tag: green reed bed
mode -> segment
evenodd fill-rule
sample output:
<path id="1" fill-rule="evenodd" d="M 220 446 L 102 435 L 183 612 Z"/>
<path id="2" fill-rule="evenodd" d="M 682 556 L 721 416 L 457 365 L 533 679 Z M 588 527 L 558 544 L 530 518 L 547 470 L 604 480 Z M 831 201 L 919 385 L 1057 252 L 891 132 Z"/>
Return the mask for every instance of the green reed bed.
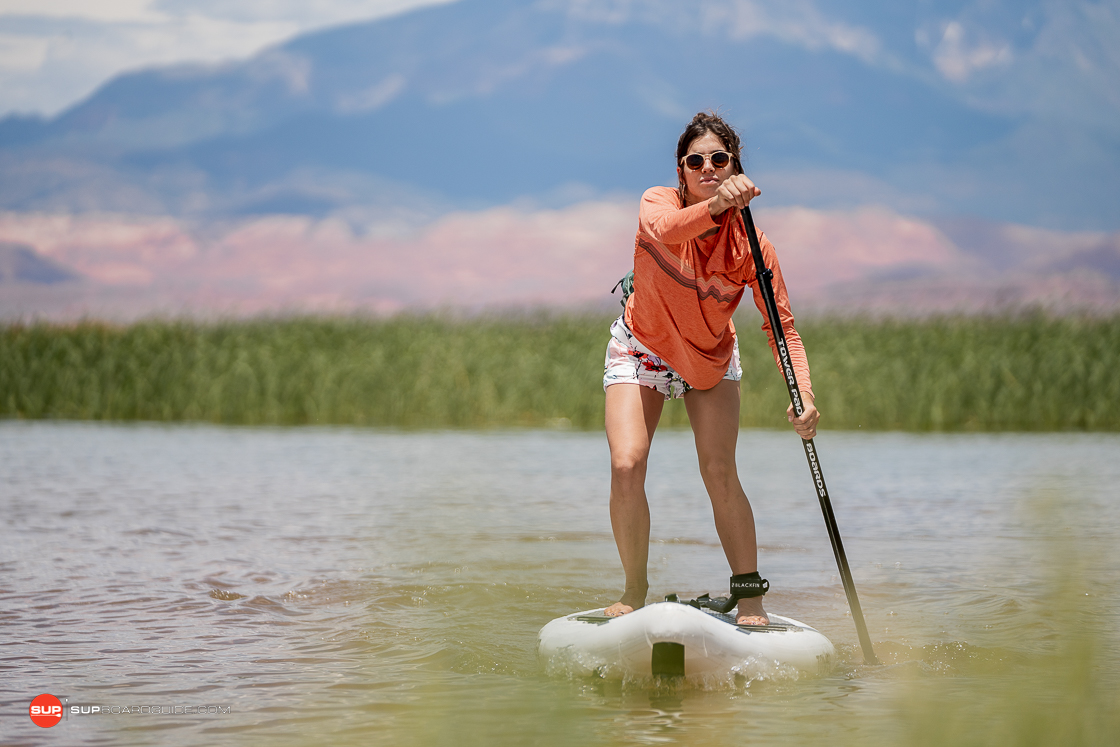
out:
<path id="1" fill-rule="evenodd" d="M 145 322 L 122 328 L 100 325 L 7 327 L 0 336 L 0 413 L 8 417 L 176 421 L 186 420 L 241 424 L 332 424 L 422 426 L 475 426 L 542 423 L 563 417 L 590 424 L 603 409 L 590 385 L 601 365 L 602 324 L 577 317 L 544 322 L 493 320 L 450 321 L 433 317 L 403 317 L 387 320 L 298 318 L 199 324 L 183 322 Z"/>
<path id="2" fill-rule="evenodd" d="M 0 417 L 217 422 L 235 424 L 336 424 L 417 427 L 540 425 L 601 426 L 603 413 L 601 374 L 609 317 L 585 316 L 453 319 L 436 316 L 404 316 L 384 320 L 315 318 L 265 319 L 220 322 L 148 321 L 121 327 L 89 322 L 71 326 L 11 325 L 0 328 Z M 1037 318 L 947 318 L 915 321 L 811 320 L 798 324 L 808 348 L 816 391 L 826 427 L 922 430 L 1120 430 L 1120 319 Z M 742 420 L 743 426 L 782 426 L 787 395 L 755 316 L 739 321 L 744 372 Z M 662 423 L 680 426 L 688 422 L 682 404 L 676 401 L 667 407 Z"/>
<path id="3" fill-rule="evenodd" d="M 1108 320 L 1034 317 L 1006 319 L 974 318 L 937 319 L 920 322 L 831 322 L 806 326 L 806 346 L 820 363 L 814 384 L 828 403 L 829 419 L 848 427 L 895 428 L 909 430 L 1117 430 L 1120 420 L 1120 316 Z"/>

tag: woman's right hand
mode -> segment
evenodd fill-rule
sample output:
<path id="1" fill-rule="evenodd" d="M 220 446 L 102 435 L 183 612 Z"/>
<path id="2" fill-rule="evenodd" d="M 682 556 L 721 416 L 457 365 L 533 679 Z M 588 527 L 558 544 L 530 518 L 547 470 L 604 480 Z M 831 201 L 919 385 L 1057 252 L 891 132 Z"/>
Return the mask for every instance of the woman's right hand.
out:
<path id="1" fill-rule="evenodd" d="M 795 416 L 792 402 L 787 408 L 787 420 L 792 423 L 795 430 L 804 441 L 814 438 L 816 434 L 816 427 L 821 416 L 815 405 L 814 398 L 809 392 L 802 392 L 803 414 L 799 417 Z"/>
<path id="2" fill-rule="evenodd" d="M 715 196 L 709 200 L 709 211 L 713 218 L 732 208 L 741 209 L 748 206 L 751 199 L 760 195 L 761 191 L 744 174 L 734 174 L 722 182 L 718 188 Z"/>

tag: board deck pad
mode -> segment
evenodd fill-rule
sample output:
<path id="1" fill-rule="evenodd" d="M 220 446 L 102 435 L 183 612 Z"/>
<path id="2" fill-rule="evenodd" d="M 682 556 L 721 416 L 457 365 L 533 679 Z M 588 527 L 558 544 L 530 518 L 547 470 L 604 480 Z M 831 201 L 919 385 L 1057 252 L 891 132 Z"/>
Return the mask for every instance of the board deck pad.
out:
<path id="1" fill-rule="evenodd" d="M 773 623 L 764 626 L 758 625 L 739 625 L 731 615 L 710 610 L 702 610 L 707 614 L 737 628 L 749 631 L 766 632 L 798 632 L 804 629 L 800 627 L 788 625 L 781 623 Z M 608 616 L 600 614 L 583 614 L 574 616 L 574 620 L 595 624 L 605 624 L 624 616 Z"/>

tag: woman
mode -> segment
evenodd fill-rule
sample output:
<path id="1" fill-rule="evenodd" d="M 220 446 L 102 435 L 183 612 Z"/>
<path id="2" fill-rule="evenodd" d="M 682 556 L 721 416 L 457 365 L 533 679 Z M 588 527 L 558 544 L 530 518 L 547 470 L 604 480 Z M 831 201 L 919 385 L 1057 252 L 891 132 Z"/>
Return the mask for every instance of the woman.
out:
<path id="1" fill-rule="evenodd" d="M 734 129 L 714 113 L 699 113 L 679 138 L 676 155 L 679 188 L 653 187 L 642 196 L 634 262 L 634 292 L 628 297 L 623 315 L 612 325 L 605 366 L 606 425 L 612 469 L 610 508 L 613 531 L 627 581 L 622 598 L 604 611 L 607 616 L 626 614 L 644 605 L 648 589 L 647 568 L 650 519 L 644 484 L 649 448 L 666 399 L 683 396 L 695 440 L 701 474 L 713 507 L 716 529 L 732 572 L 732 597 L 738 597 L 737 623 L 768 625 L 761 598 L 768 586 L 757 574 L 757 550 L 753 512 L 736 473 L 735 452 L 739 420 L 741 368 L 732 317 L 748 284 L 765 321 L 766 315 L 740 210 L 761 193 L 741 170 L 739 138 Z M 804 348 L 794 327 L 788 297 L 772 244 L 759 232 L 765 263 L 774 272 L 773 285 L 786 340 L 806 406 L 800 418 L 789 407 L 787 418 L 802 438 L 813 438 L 818 420 Z M 767 321 L 763 325 L 777 360 L 774 338 Z"/>

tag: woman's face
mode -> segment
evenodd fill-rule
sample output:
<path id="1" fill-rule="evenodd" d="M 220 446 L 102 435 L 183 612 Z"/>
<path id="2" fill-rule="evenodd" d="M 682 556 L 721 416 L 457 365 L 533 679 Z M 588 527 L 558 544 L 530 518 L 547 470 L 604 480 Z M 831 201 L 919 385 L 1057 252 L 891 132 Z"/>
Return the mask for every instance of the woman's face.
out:
<path id="1" fill-rule="evenodd" d="M 696 170 L 690 170 L 683 162 L 678 163 L 678 171 L 686 188 L 687 204 L 693 204 L 713 198 L 720 184 L 734 173 L 734 159 L 721 168 L 715 167 L 710 159 L 706 158 L 702 167 Z M 706 155 L 719 151 L 727 152 L 727 148 L 717 136 L 709 132 L 694 140 L 689 144 L 685 155 L 694 154 Z"/>

